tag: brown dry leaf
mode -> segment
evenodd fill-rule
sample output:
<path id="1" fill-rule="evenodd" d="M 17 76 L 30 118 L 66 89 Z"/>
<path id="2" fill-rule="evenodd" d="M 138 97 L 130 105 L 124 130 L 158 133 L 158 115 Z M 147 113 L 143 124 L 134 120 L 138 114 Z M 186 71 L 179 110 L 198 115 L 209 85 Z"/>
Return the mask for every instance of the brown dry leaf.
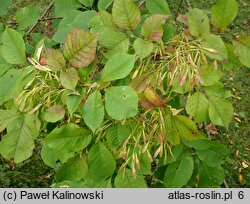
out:
<path id="1" fill-rule="evenodd" d="M 239 119 L 241 118 L 236 117 L 233 118 L 239 123 L 243 122 Z"/>
<path id="2" fill-rule="evenodd" d="M 242 174 L 239 174 L 239 180 L 241 184 L 244 182 L 244 178 Z"/>
<path id="3" fill-rule="evenodd" d="M 237 150 L 235 154 L 235 157 L 238 158 L 239 156 L 239 150 Z"/>
<path id="4" fill-rule="evenodd" d="M 214 135 L 218 134 L 218 129 L 214 124 L 210 123 L 207 127 L 207 131 L 212 135 Z"/>
<path id="5" fill-rule="evenodd" d="M 164 102 L 158 94 L 157 96 L 157 94 L 149 84 L 145 90 L 144 89 L 144 94 L 147 100 L 151 102 L 153 104 L 158 107 L 166 107 L 165 103 Z"/>
<path id="6" fill-rule="evenodd" d="M 142 98 L 140 101 L 141 106 L 147 110 L 148 110 L 152 109 L 156 106 L 152 103 L 147 99 L 146 98 Z"/>
<path id="7" fill-rule="evenodd" d="M 139 77 L 135 77 L 134 80 L 133 78 L 130 84 L 131 87 L 138 93 L 140 93 L 146 89 L 147 85 L 147 78 L 144 76 L 137 76 Z"/>
<path id="8" fill-rule="evenodd" d="M 245 159 L 244 161 L 243 159 L 242 166 L 244 169 L 249 167 L 248 163 Z"/>

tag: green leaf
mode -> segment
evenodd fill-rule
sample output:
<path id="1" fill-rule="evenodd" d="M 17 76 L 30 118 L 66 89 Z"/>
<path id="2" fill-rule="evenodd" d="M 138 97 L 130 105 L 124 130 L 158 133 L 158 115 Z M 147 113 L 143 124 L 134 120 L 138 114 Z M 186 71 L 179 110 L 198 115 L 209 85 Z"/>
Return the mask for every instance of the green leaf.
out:
<path id="1" fill-rule="evenodd" d="M 56 174 L 56 181 L 59 182 L 66 180 L 75 181 L 79 181 L 85 177 L 88 171 L 88 167 L 87 162 L 86 155 L 80 155 L 82 156 L 77 156 L 73 158 L 70 158 L 67 162 L 62 165 Z"/>
<path id="2" fill-rule="evenodd" d="M 186 110 L 188 114 L 194 117 L 196 123 L 199 123 L 205 121 L 208 115 L 208 107 L 209 103 L 208 100 L 205 95 L 199 92 L 196 92 L 196 93 L 189 97 L 188 98 L 186 105 Z"/>
<path id="3" fill-rule="evenodd" d="M 77 29 L 74 29 L 67 35 L 64 46 L 64 55 L 71 65 L 77 68 L 86 67 L 94 60 L 96 51 L 97 44 L 97 40 L 95 35 L 80 29 L 75 28 Z"/>
<path id="4" fill-rule="evenodd" d="M 79 15 L 81 15 L 86 12 L 81 12 L 77 10 L 73 10 L 61 20 L 57 27 L 57 29 L 52 39 L 57 42 L 60 43 L 64 43 L 66 37 L 69 32 L 73 29 L 72 25 L 74 21 L 77 17 Z M 81 24 L 83 25 L 84 24 L 85 26 L 85 22 Z"/>
<path id="5" fill-rule="evenodd" d="M 128 52 L 130 44 L 130 42 L 128 38 L 127 38 L 121 42 L 114 47 L 110 50 L 108 52 L 104 53 L 104 56 L 108 59 L 112 57 L 117 54 L 123 54 Z"/>
<path id="6" fill-rule="evenodd" d="M 113 87 L 106 89 L 105 94 L 105 105 L 107 113 L 114 119 L 119 120 L 125 119 L 136 115 L 138 110 L 138 97 L 136 93 L 131 87 L 125 86 L 115 86 L 117 87 Z"/>
<path id="7" fill-rule="evenodd" d="M 76 10 L 82 7 L 81 3 L 77 0 L 56 0 L 55 3 L 55 13 L 56 17 L 65 17 L 69 16 L 72 12 L 78 11 Z"/>
<path id="8" fill-rule="evenodd" d="M 183 151 L 184 147 L 184 146 L 182 143 L 176 146 L 172 147 L 171 151 L 173 152 L 171 154 L 170 152 L 167 156 L 167 164 L 170 164 L 177 161 L 177 159 L 178 161 Z"/>
<path id="9" fill-rule="evenodd" d="M 227 99 L 225 98 L 231 97 L 232 93 L 231 95 L 230 91 L 225 91 L 224 88 L 224 84 L 221 82 L 217 82 L 217 83 L 211 86 L 208 86 L 204 87 L 204 88 L 206 95 L 219 97 L 223 98 Z"/>
<path id="10" fill-rule="evenodd" d="M 141 18 L 140 11 L 136 4 L 131 0 L 114 0 L 112 11 L 112 18 L 114 23 L 120 28 L 128 30 L 135 30 L 139 23 Z"/>
<path id="11" fill-rule="evenodd" d="M 88 7 L 92 7 L 94 3 L 94 0 L 77 0 L 85 6 Z"/>
<path id="12" fill-rule="evenodd" d="M 202 162 L 199 164 L 198 171 L 199 179 L 198 183 L 198 187 L 201 188 L 206 188 L 213 187 L 211 188 L 221 187 L 219 186 L 223 183 L 225 175 L 224 173 L 224 169 L 220 166 L 212 167 L 206 165 L 206 164 Z"/>
<path id="13" fill-rule="evenodd" d="M 205 12 L 202 10 L 195 8 L 188 13 L 188 27 L 190 31 L 191 35 L 195 36 L 196 37 L 204 37 L 209 34 L 210 28 L 209 20 Z"/>
<path id="14" fill-rule="evenodd" d="M 0 77 L 0 104 L 13 98 L 18 95 L 19 90 L 23 88 L 22 82 L 26 74 L 24 70 L 25 69 L 9 69 L 4 75 Z"/>
<path id="15" fill-rule="evenodd" d="M 119 31 L 114 28 L 110 27 L 109 27 L 102 26 L 95 30 L 99 33 L 99 35 L 98 40 L 101 46 L 105 47 L 106 48 L 111 49 L 113 48 L 126 39 L 126 35 L 122 32 Z"/>
<path id="16" fill-rule="evenodd" d="M 90 177 L 85 177 L 84 181 L 85 187 L 86 188 L 112 188 L 111 178 L 104 180 L 97 181 Z"/>
<path id="17" fill-rule="evenodd" d="M 218 36 L 213 34 L 208 34 L 210 35 L 206 35 L 206 36 L 203 43 L 202 44 L 203 52 L 209 57 L 213 59 L 220 60 L 226 60 L 228 57 L 227 50 L 225 45 L 222 39 Z"/>
<path id="18" fill-rule="evenodd" d="M 103 143 L 99 142 L 97 144 L 93 145 L 91 149 L 90 148 L 88 158 L 89 172 L 88 177 L 94 178 L 94 180 L 98 181 L 107 179 L 109 177 L 114 173 L 116 166 L 116 164 L 114 156 L 112 154 L 106 147 Z"/>
<path id="19" fill-rule="evenodd" d="M 20 33 L 10 28 L 6 28 L 3 34 L 2 38 L 2 42 L 3 44 L 1 48 L 2 54 L 4 58 L 8 63 L 13 64 L 22 64 L 26 63 L 25 44 Z"/>
<path id="20" fill-rule="evenodd" d="M 146 7 L 149 12 L 149 13 L 154 14 L 165 14 L 169 15 L 170 14 L 170 10 L 168 4 L 166 0 L 156 0 L 158 1 L 152 0 L 146 0 Z"/>
<path id="21" fill-rule="evenodd" d="M 127 127 L 119 124 L 118 125 L 114 125 L 108 128 L 107 133 L 106 131 L 106 136 L 108 144 L 114 149 L 118 148 L 118 147 L 122 146 L 125 141 L 129 136 L 131 134 L 131 130 Z"/>
<path id="22" fill-rule="evenodd" d="M 205 138 L 199 131 L 195 123 L 187 117 L 181 115 L 177 115 L 176 117 L 175 115 L 175 121 L 174 121 L 180 135 L 180 136 L 182 139 L 190 141 L 190 140 L 205 139 Z"/>
<path id="23" fill-rule="evenodd" d="M 229 151 L 225 146 L 221 144 L 215 143 L 214 146 L 212 146 L 207 149 L 201 150 L 197 150 L 196 152 L 200 160 L 204 162 L 207 165 L 213 167 L 219 166 L 224 163 L 224 159 L 229 156 Z"/>
<path id="24" fill-rule="evenodd" d="M 18 119 L 19 115 L 18 113 L 17 115 L 17 112 L 13 110 L 1 110 L 0 108 L 0 132 L 1 132 L 10 124 L 17 119 Z"/>
<path id="25" fill-rule="evenodd" d="M 86 148 L 89 144 L 92 138 L 91 133 L 85 129 L 81 128 L 74 124 L 70 123 L 57 128 L 56 128 L 49 134 L 45 137 L 44 142 L 51 150 L 55 156 L 55 157 L 61 159 L 64 155 L 62 154 L 69 154 L 73 153 L 78 152 Z"/>
<path id="26" fill-rule="evenodd" d="M 68 69 L 64 72 L 61 73 L 60 78 L 60 82 L 62 83 L 63 87 L 64 87 L 71 90 L 75 90 L 75 88 L 77 84 L 79 79 L 78 75 L 78 71 L 74 68 L 70 68 Z"/>
<path id="27" fill-rule="evenodd" d="M 67 35 L 71 30 L 71 28 L 69 27 L 63 27 L 65 28 L 58 29 L 55 33 L 52 39 L 53 40 L 58 43 L 64 43 L 65 40 Z"/>
<path id="28" fill-rule="evenodd" d="M 215 142 L 210 140 L 196 140 L 194 141 L 183 141 L 186 146 L 193 148 L 197 150 L 206 150 L 213 146 L 216 146 L 218 143 Z"/>
<path id="29" fill-rule="evenodd" d="M 167 42 L 169 40 L 176 34 L 177 28 L 174 26 L 170 24 L 167 24 L 163 25 L 163 27 L 164 33 L 162 39 L 163 37 L 163 42 Z"/>
<path id="30" fill-rule="evenodd" d="M 51 70 L 55 71 L 59 71 L 63 69 L 65 67 L 66 63 L 64 57 L 62 53 L 54 49 L 48 48 L 45 51 L 45 55 L 46 63 L 49 67 Z"/>
<path id="31" fill-rule="evenodd" d="M 88 96 L 87 100 L 83 107 L 82 111 L 82 115 L 84 120 L 86 124 L 92 131 L 93 132 L 98 128 L 100 127 L 103 121 L 104 117 L 104 107 L 102 101 L 102 97 L 99 91 L 96 90 Z"/>
<path id="32" fill-rule="evenodd" d="M 193 158 L 190 153 L 184 152 L 186 153 L 183 153 L 181 160 L 178 162 L 173 163 L 168 166 L 165 173 L 164 180 L 164 185 L 168 188 L 180 188 L 184 186 L 188 181 L 191 177 L 193 173 L 194 165 Z"/>
<path id="33" fill-rule="evenodd" d="M 228 25 L 234 20 L 237 15 L 238 9 L 238 5 L 236 0 L 217 0 L 215 4 L 212 7 L 212 21 L 215 27 L 220 29 L 221 31 L 225 31 Z"/>
<path id="34" fill-rule="evenodd" d="M 18 29 L 23 30 L 32 25 L 36 23 L 38 20 L 40 16 L 40 10 L 39 6 L 34 6 L 30 5 L 32 6 L 27 6 L 23 8 L 20 8 L 16 13 L 16 18 L 18 22 Z"/>
<path id="35" fill-rule="evenodd" d="M 117 28 L 113 22 L 112 19 L 112 15 L 108 11 L 102 10 L 103 11 L 99 11 L 96 15 L 92 17 L 89 23 L 89 26 L 93 28 L 104 27 L 106 27 Z"/>
<path id="36" fill-rule="evenodd" d="M 1 0 L 0 15 L 1 16 L 3 16 L 7 14 L 8 10 L 8 9 L 11 5 L 12 4 L 12 0 Z"/>
<path id="37" fill-rule="evenodd" d="M 212 86 L 218 83 L 220 79 L 222 76 L 222 75 L 221 71 L 218 70 L 211 66 L 203 66 L 200 71 L 200 75 L 203 87 L 204 86 Z"/>
<path id="38" fill-rule="evenodd" d="M 141 153 L 138 159 L 139 159 L 140 168 L 138 168 L 140 169 L 136 168 L 136 173 L 139 175 L 150 175 L 152 173 L 151 168 L 151 162 L 150 160 L 147 152 L 143 153 Z"/>
<path id="39" fill-rule="evenodd" d="M 54 123 L 64 118 L 65 112 L 64 107 L 61 105 L 56 105 L 49 107 L 44 116 L 44 119 L 45 121 Z"/>
<path id="40" fill-rule="evenodd" d="M 140 38 L 137 38 L 134 43 L 134 46 L 133 44 L 136 53 L 141 59 L 141 60 L 145 58 L 146 57 L 147 57 L 152 53 L 153 49 L 153 43 L 149 41 L 146 41 Z"/>
<path id="41" fill-rule="evenodd" d="M 116 188 L 147 188 L 147 185 L 143 177 L 143 176 L 138 175 L 137 174 L 136 179 L 133 175 L 131 170 L 127 169 L 124 170 L 126 171 L 122 171 L 118 172 L 118 173 L 115 179 L 115 183 L 114 184 Z"/>
<path id="42" fill-rule="evenodd" d="M 247 67 L 250 68 L 250 35 L 249 35 L 238 38 L 237 40 L 233 41 L 234 51 L 235 54 L 239 59 L 242 64 Z"/>
<path id="43" fill-rule="evenodd" d="M 167 140 L 173 145 L 179 145 L 181 140 L 180 137 L 179 133 L 176 127 L 175 128 L 174 117 L 171 112 L 172 111 L 168 111 L 165 115 L 165 120 L 166 134 Z"/>
<path id="44" fill-rule="evenodd" d="M 44 163 L 50 167 L 52 168 L 56 168 L 58 157 L 54 154 L 51 148 L 50 148 L 45 142 L 42 147 L 41 153 L 41 157 Z"/>
<path id="45" fill-rule="evenodd" d="M 101 79 L 105 82 L 107 82 L 119 79 L 125 78 L 131 72 L 134 67 L 134 55 L 130 55 L 125 53 L 119 53 L 115 55 L 114 55 L 107 61 L 103 70 L 102 73 Z"/>
<path id="46" fill-rule="evenodd" d="M 102 1 L 98 1 L 98 5 L 96 6 L 98 6 L 98 10 L 101 11 L 101 10 L 105 10 L 112 4 L 114 0 L 100 0 Z"/>
<path id="47" fill-rule="evenodd" d="M 17 163 L 21 162 L 25 160 L 31 156 L 34 148 L 34 143 L 33 139 L 38 136 L 38 132 L 34 130 L 34 124 L 30 123 L 31 118 L 32 116 L 28 114 L 26 116 L 22 115 L 19 115 L 19 117 L 15 119 L 12 123 L 8 125 L 7 129 L 7 133 L 2 139 L 0 145 L 0 152 L 4 158 L 9 160 L 14 157 L 14 162 Z"/>
<path id="48" fill-rule="evenodd" d="M 54 188 L 85 188 L 87 187 L 83 181 L 63 181 L 61 182 L 52 184 L 51 187 Z"/>
<path id="49" fill-rule="evenodd" d="M 144 22 L 141 28 L 141 34 L 146 38 L 149 40 L 154 41 L 159 41 L 162 37 L 164 32 L 163 27 L 163 23 L 164 25 L 167 18 L 167 16 L 165 15 L 160 14 L 156 14 L 147 18 Z"/>
<path id="50" fill-rule="evenodd" d="M 232 47 L 234 46 L 230 43 L 225 43 L 225 45 L 227 49 L 228 55 L 228 59 L 227 61 L 222 63 L 223 67 L 224 70 L 229 71 L 233 70 L 235 68 L 240 68 L 242 65 L 240 61 L 234 52 L 235 52 L 235 48 Z M 249 64 L 250 66 L 250 63 Z"/>
<path id="51" fill-rule="evenodd" d="M 223 126 L 227 128 L 233 115 L 234 110 L 230 102 L 226 101 L 225 99 L 213 96 L 209 96 L 209 117 L 212 123 Z"/>
<path id="52" fill-rule="evenodd" d="M 92 17 L 96 15 L 96 11 L 92 10 L 90 10 L 88 11 L 81 12 L 74 18 L 73 22 L 69 22 L 71 23 L 66 25 L 71 28 L 80 28 L 86 31 L 89 31 L 89 25 L 90 21 L 92 18 Z"/>
<path id="53" fill-rule="evenodd" d="M 82 98 L 82 96 L 71 94 L 67 96 L 66 100 L 66 104 L 70 114 L 72 115 L 78 108 L 81 102 Z"/>

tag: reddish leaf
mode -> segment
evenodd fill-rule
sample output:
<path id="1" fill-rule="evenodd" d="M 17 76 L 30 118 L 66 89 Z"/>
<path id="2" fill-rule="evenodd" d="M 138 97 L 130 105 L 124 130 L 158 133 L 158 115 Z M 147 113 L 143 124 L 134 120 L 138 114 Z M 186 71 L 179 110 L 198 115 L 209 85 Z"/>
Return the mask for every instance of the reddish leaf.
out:
<path id="1" fill-rule="evenodd" d="M 77 68 L 86 67 L 93 61 L 95 57 L 97 44 L 97 40 L 96 35 L 93 34 L 77 28 L 78 29 L 74 29 L 67 35 L 64 46 L 64 55 L 71 65 Z"/>

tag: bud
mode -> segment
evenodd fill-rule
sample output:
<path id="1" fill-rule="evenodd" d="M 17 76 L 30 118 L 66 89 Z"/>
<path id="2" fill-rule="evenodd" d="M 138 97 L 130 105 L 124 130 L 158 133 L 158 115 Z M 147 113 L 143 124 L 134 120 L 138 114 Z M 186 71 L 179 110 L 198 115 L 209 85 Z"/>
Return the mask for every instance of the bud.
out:
<path id="1" fill-rule="evenodd" d="M 45 58 L 41 58 L 40 63 L 41 65 L 45 65 L 46 63 L 46 59 Z"/>

